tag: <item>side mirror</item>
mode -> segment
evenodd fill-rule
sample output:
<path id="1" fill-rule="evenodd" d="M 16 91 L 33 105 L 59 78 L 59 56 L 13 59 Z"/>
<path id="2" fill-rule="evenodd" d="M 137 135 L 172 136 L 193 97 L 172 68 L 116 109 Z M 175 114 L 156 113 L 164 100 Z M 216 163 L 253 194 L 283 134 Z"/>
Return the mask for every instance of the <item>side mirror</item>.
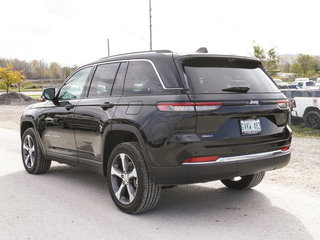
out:
<path id="1" fill-rule="evenodd" d="M 53 100 L 55 97 L 55 88 L 46 88 L 45 90 L 44 88 L 42 95 L 44 98 L 45 99 L 49 100 Z"/>

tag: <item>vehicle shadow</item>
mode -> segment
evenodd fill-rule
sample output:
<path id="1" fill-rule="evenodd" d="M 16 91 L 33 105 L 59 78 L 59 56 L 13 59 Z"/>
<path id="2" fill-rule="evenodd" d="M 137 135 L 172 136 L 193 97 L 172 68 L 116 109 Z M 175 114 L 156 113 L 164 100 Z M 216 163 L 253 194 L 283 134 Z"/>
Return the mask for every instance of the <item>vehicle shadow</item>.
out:
<path id="1" fill-rule="evenodd" d="M 79 168 L 74 168 L 63 165 L 52 166 L 47 174 L 41 175 L 31 175 L 22 171 L 0 176 L 0 212 L 3 216 L 0 220 L 0 226 L 6 226 L 0 232 L 4 239 L 34 237 L 38 239 L 49 239 L 50 233 L 54 232 L 55 239 L 75 239 L 73 233 L 77 232 L 81 239 L 105 239 L 107 233 L 110 239 L 181 239 L 213 239 L 217 238 L 222 239 L 314 239 L 301 221 L 291 213 L 271 204 L 270 199 L 261 192 L 256 190 L 238 191 L 229 190 L 218 183 L 193 185 L 184 185 L 162 191 L 162 195 L 156 208 L 150 212 L 138 215 L 128 215 L 121 212 L 114 206 L 107 189 L 106 179 L 99 175 Z M 126 229 L 119 232 L 114 230 L 126 223 Z"/>

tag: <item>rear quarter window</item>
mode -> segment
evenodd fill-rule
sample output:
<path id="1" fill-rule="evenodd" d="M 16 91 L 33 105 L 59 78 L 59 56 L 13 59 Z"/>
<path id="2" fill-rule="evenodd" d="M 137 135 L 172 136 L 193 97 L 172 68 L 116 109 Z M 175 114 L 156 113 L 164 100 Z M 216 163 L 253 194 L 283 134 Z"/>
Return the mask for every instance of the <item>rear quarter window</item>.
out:
<path id="1" fill-rule="evenodd" d="M 140 95 L 157 94 L 161 94 L 165 92 L 162 86 L 159 78 L 150 62 L 146 61 L 130 61 L 129 64 L 125 80 L 124 94 L 131 95 Z"/>

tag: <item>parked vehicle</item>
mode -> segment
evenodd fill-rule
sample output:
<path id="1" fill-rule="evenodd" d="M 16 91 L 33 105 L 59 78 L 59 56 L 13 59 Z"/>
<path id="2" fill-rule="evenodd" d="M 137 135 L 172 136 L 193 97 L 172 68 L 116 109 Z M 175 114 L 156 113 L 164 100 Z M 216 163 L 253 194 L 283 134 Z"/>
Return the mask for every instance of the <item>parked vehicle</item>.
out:
<path id="1" fill-rule="evenodd" d="M 273 79 L 274 81 L 277 85 L 280 85 L 284 82 L 280 79 Z"/>
<path id="2" fill-rule="evenodd" d="M 319 87 L 320 87 L 320 78 L 317 78 L 316 83 L 315 85 Z"/>
<path id="3" fill-rule="evenodd" d="M 266 172 L 283 167 L 288 164 L 290 157 L 291 129 L 288 125 L 289 108 L 287 98 L 282 94 L 268 75 L 259 60 L 245 57 L 214 55 L 205 53 L 191 54 L 180 54 L 167 51 L 153 51 L 107 57 L 78 68 L 57 90 L 53 88 L 45 89 L 42 96 L 48 101 L 31 105 L 24 111 L 21 120 L 22 159 L 26 171 L 31 174 L 47 173 L 52 160 L 74 166 L 81 166 L 97 172 L 106 177 L 112 199 L 117 207 L 127 213 L 137 213 L 147 211 L 153 208 L 159 200 L 161 188 L 174 185 L 221 180 L 223 184 L 232 189 L 245 189 L 253 187 L 261 182 Z"/>
<path id="4" fill-rule="evenodd" d="M 320 129 L 320 111 L 319 107 L 320 101 L 320 91 L 302 91 L 298 92 L 292 92 L 291 94 L 295 101 L 295 105 L 292 110 L 292 116 L 300 118 L 303 118 L 304 122 L 305 122 L 306 126 L 316 129 Z"/>
<path id="5" fill-rule="evenodd" d="M 292 83 L 288 83 L 288 88 L 291 89 L 301 89 L 301 86 L 297 85 L 299 84 Z"/>
<path id="6" fill-rule="evenodd" d="M 311 80 L 308 78 L 296 78 L 294 82 L 296 83 L 301 82 L 307 82 Z"/>
<path id="7" fill-rule="evenodd" d="M 304 89 L 308 89 L 315 88 L 313 89 L 318 89 L 320 88 L 316 86 L 314 81 L 300 81 L 302 82 L 298 82 L 298 86 L 299 84 L 300 88 Z"/>

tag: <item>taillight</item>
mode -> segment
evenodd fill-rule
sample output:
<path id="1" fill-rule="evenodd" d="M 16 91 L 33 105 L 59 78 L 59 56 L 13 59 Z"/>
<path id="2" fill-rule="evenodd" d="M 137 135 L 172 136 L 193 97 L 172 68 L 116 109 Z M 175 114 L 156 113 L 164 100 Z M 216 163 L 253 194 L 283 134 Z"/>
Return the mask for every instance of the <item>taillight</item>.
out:
<path id="1" fill-rule="evenodd" d="M 291 100 L 292 106 L 292 108 L 296 108 L 296 103 L 295 99 L 293 99 Z"/>
<path id="2" fill-rule="evenodd" d="M 195 157 L 187 159 L 184 163 L 205 163 L 217 161 L 219 158 L 219 156 L 208 156 L 204 157 Z"/>
<path id="3" fill-rule="evenodd" d="M 193 112 L 196 110 L 197 111 L 213 111 L 218 109 L 222 106 L 222 102 L 195 102 L 197 103 L 189 102 L 184 102 L 182 103 L 157 103 L 157 107 L 159 111 L 170 111 Z"/>
<path id="4" fill-rule="evenodd" d="M 288 151 L 290 148 L 290 146 L 285 146 L 287 147 L 283 147 L 282 146 L 281 151 Z"/>
<path id="5" fill-rule="evenodd" d="M 188 102 L 186 103 L 158 103 L 157 106 L 158 110 L 163 111 L 181 111 L 185 112 L 194 111 L 194 103 Z"/>
<path id="6" fill-rule="evenodd" d="M 277 104 L 280 108 L 287 108 L 288 106 L 288 102 L 290 101 L 286 100 L 279 100 L 278 99 Z"/>
<path id="7" fill-rule="evenodd" d="M 219 109 L 222 105 L 222 102 L 198 102 L 194 105 L 196 106 L 196 111 L 211 111 Z"/>

